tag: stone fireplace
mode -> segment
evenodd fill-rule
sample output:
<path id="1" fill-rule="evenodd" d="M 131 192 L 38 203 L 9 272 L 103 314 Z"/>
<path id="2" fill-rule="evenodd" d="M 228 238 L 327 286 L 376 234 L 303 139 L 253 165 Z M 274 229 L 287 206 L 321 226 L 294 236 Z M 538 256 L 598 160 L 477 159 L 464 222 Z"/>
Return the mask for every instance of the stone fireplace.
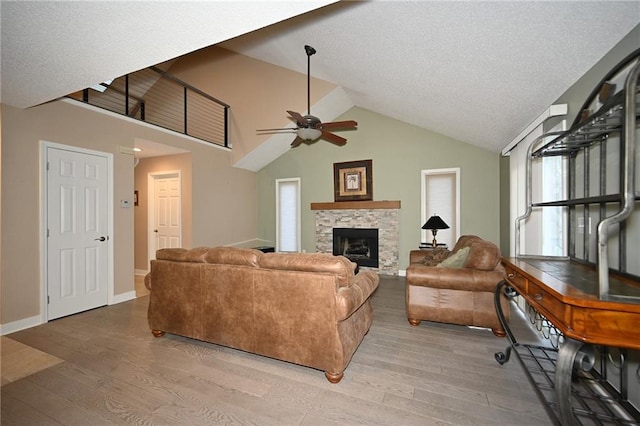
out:
<path id="1" fill-rule="evenodd" d="M 373 229 L 377 230 L 377 245 L 378 253 L 377 266 L 365 265 L 358 261 L 357 257 L 365 257 L 365 248 L 362 241 L 353 241 L 349 247 L 349 253 L 351 260 L 359 264 L 362 269 L 368 269 L 377 270 L 380 274 L 397 275 L 399 271 L 399 223 L 400 201 L 345 201 L 332 203 L 311 203 L 311 209 L 315 211 L 316 239 L 316 251 L 326 253 L 334 253 L 334 229 L 369 230 Z M 367 241 L 366 252 L 368 258 L 372 248 Z M 362 238 L 354 235 L 349 240 L 357 240 Z M 337 242 L 343 245 L 342 250 L 345 250 L 344 243 Z"/>

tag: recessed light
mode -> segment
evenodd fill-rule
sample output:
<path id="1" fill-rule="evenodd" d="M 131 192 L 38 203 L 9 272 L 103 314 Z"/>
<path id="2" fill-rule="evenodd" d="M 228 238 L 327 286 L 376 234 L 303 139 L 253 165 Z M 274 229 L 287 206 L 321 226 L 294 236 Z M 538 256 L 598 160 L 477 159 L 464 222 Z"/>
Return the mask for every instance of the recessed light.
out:
<path id="1" fill-rule="evenodd" d="M 141 152 L 144 151 L 140 148 L 134 147 L 133 150 L 135 152 Z"/>

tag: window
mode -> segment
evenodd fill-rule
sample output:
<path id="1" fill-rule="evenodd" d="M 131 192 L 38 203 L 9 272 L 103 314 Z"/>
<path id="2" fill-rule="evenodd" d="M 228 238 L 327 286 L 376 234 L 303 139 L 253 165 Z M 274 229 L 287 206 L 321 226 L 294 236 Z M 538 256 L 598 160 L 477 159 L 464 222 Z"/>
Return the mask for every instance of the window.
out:
<path id="1" fill-rule="evenodd" d="M 449 169 L 434 169 L 422 171 L 422 197 L 421 226 L 433 215 L 439 216 L 451 228 L 438 231 L 436 238 L 439 243 L 445 243 L 451 249 L 455 244 L 460 235 L 459 227 L 460 217 L 459 211 L 460 201 L 460 168 L 451 168 Z M 423 242 L 431 242 L 433 238 L 431 231 L 426 230 L 422 230 L 421 238 Z"/>
<path id="2" fill-rule="evenodd" d="M 301 247 L 300 190 L 300 178 L 290 178 L 286 179 L 276 179 L 276 251 L 281 252 L 299 252 Z"/>
<path id="3" fill-rule="evenodd" d="M 520 255 L 563 256 L 567 253 L 566 235 L 567 211 L 566 207 L 533 207 L 531 213 L 528 218 L 520 223 L 519 234 L 519 249 L 516 251 L 516 219 L 525 213 L 527 208 L 526 192 L 527 182 L 526 170 L 527 152 L 529 145 L 543 134 L 542 123 L 510 151 L 511 214 L 509 223 L 511 234 L 510 256 Z M 531 202 L 535 203 L 555 201 L 566 199 L 566 175 L 567 166 L 566 159 L 559 157 L 533 158 L 531 165 L 532 180 L 531 185 Z M 566 123 L 564 119 L 556 128 L 550 130 L 554 132 L 564 130 Z M 550 141 L 554 137 L 549 137 L 538 142 L 533 150 L 539 146 Z"/>

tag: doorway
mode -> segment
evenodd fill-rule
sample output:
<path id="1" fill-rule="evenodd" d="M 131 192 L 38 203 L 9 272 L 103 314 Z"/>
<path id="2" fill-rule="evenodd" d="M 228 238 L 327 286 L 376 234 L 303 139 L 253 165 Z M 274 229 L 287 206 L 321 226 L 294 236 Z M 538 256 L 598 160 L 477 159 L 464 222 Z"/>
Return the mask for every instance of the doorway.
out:
<path id="1" fill-rule="evenodd" d="M 42 198 L 44 226 L 43 233 L 43 321 L 47 321 L 106 305 L 113 292 L 113 252 L 111 238 L 112 183 L 113 170 L 111 154 L 51 143 L 42 143 L 43 170 L 43 190 Z"/>
<path id="2" fill-rule="evenodd" d="M 149 201 L 148 216 L 148 261 L 153 260 L 157 250 L 164 248 L 177 248 L 182 247 L 182 180 L 180 171 L 169 171 L 165 172 L 148 173 L 148 197 Z"/>

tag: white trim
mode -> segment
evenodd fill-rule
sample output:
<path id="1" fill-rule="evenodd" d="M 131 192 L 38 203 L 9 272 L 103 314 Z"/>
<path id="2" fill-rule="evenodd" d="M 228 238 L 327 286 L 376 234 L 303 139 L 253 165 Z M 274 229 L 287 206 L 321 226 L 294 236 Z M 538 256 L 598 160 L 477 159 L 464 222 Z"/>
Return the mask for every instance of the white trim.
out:
<path id="1" fill-rule="evenodd" d="M 43 323 L 41 315 L 37 315 L 32 317 L 26 318 L 12 322 L 0 325 L 0 335 L 4 336 L 5 335 L 16 332 L 33 327 L 40 325 L 46 322 L 45 320 Z"/>
<path id="2" fill-rule="evenodd" d="M 280 231 L 280 190 L 279 192 L 280 183 L 289 182 L 297 182 L 296 208 L 298 217 L 297 218 L 297 226 L 296 235 L 297 239 L 296 244 L 298 252 L 301 250 L 301 184 L 301 178 L 297 177 L 298 178 L 289 178 L 277 179 L 275 180 L 276 216 L 276 245 L 275 250 L 280 253 L 280 243 L 279 239 Z"/>
<path id="3" fill-rule="evenodd" d="M 145 276 L 151 271 L 146 270 L 136 269 L 134 271 L 134 275 L 137 276 Z"/>
<path id="4" fill-rule="evenodd" d="M 136 292 L 134 291 L 131 291 L 123 293 L 114 296 L 112 301 L 109 304 L 109 305 L 121 303 L 126 302 L 132 300 L 136 298 Z"/>
<path id="5" fill-rule="evenodd" d="M 168 177 L 176 174 L 180 182 L 180 246 L 182 246 L 183 223 L 182 206 L 183 197 L 182 190 L 182 179 L 181 170 L 173 170 L 171 171 L 164 171 L 148 173 L 147 178 L 148 183 L 147 186 L 147 231 L 148 263 L 155 258 L 155 245 L 153 228 L 155 224 L 155 188 L 156 180 L 165 176 Z"/>
<path id="6" fill-rule="evenodd" d="M 406 277 L 406 270 L 399 270 L 398 272 L 398 276 L 401 277 Z"/>
<path id="7" fill-rule="evenodd" d="M 556 116 L 566 115 L 568 112 L 568 108 L 567 104 L 555 104 L 557 105 L 552 105 L 530 124 L 513 140 L 503 149 L 501 154 L 505 156 L 509 155 L 509 152 L 519 143 L 523 140 L 540 125 L 545 121 L 550 118 Z"/>
<path id="8" fill-rule="evenodd" d="M 461 208 L 460 201 L 461 193 L 460 195 L 461 170 L 458 166 L 457 168 L 427 169 L 421 171 L 421 221 L 418 227 L 421 227 L 427 220 L 430 215 L 430 213 L 426 211 L 426 201 L 425 197 L 426 193 L 426 176 L 430 175 L 445 174 L 455 174 L 456 196 L 456 203 L 455 222 L 456 234 L 454 237 L 454 244 L 460 237 L 461 232 L 460 227 L 460 214 Z M 421 230 L 421 241 L 425 242 L 429 241 L 433 238 L 427 235 L 427 230 Z"/>
<path id="9" fill-rule="evenodd" d="M 47 265 L 48 261 L 47 242 L 47 211 L 48 207 L 46 194 L 48 182 L 47 165 L 47 150 L 50 148 L 103 157 L 107 159 L 107 170 L 109 178 L 107 184 L 107 227 L 108 243 L 107 254 L 107 305 L 113 302 L 115 288 L 114 287 L 114 219 L 113 206 L 114 192 L 113 188 L 114 182 L 113 154 L 111 153 L 93 150 L 46 141 L 40 139 L 40 207 L 40 228 L 39 232 L 40 238 L 40 287 L 41 291 L 40 306 L 40 312 L 41 324 L 48 322 L 47 299 L 48 284 L 47 279 Z"/>

